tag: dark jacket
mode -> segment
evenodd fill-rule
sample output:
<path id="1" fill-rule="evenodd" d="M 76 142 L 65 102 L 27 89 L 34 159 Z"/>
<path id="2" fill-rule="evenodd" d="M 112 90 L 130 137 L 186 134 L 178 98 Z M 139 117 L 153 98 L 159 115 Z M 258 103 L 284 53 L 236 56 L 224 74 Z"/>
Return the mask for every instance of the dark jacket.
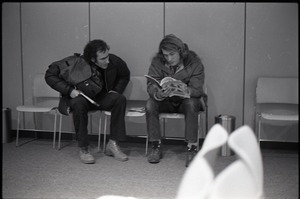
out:
<path id="1" fill-rule="evenodd" d="M 60 102 L 59 109 L 62 113 L 66 113 L 62 110 L 67 107 L 60 107 L 65 105 L 71 99 L 70 94 L 74 88 L 76 84 L 90 78 L 93 72 L 91 65 L 86 62 L 83 57 L 78 55 L 79 54 L 74 54 L 74 56 L 70 56 L 58 61 L 56 61 L 49 65 L 45 75 L 45 79 L 48 85 L 55 90 L 61 93 L 62 96 L 60 101 L 64 100 L 64 104 Z M 108 67 L 103 74 L 105 75 L 104 79 L 106 87 L 105 92 L 112 90 L 117 92 L 122 95 L 130 79 L 130 71 L 127 66 L 127 65 L 122 59 L 117 56 L 113 54 L 109 54 L 109 62 Z"/>
<path id="2" fill-rule="evenodd" d="M 205 76 L 204 71 L 204 67 L 199 57 L 193 51 L 189 51 L 189 53 L 187 57 L 183 62 L 184 68 L 178 72 L 175 73 L 171 70 L 162 62 L 158 56 L 156 56 L 152 59 L 151 66 L 150 64 L 148 75 L 152 76 L 153 77 L 159 81 L 165 77 L 169 76 L 186 83 L 191 92 L 191 97 L 195 98 L 199 98 L 206 95 L 203 90 L 204 80 Z M 154 93 L 158 90 L 157 89 L 152 83 L 148 81 L 147 85 L 147 89 L 150 96 L 153 97 Z"/>

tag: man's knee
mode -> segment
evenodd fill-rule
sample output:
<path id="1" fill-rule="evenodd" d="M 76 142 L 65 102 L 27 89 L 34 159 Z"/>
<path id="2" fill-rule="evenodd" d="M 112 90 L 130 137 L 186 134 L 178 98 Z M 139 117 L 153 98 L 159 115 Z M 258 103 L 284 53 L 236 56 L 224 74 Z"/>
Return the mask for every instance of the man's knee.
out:
<path id="1" fill-rule="evenodd" d="M 156 111 L 158 109 L 158 105 L 156 101 L 154 99 L 150 98 L 149 98 L 146 103 L 146 112 L 148 112 L 148 113 Z"/>
<path id="2" fill-rule="evenodd" d="M 71 98 L 70 104 L 71 110 L 74 111 L 82 111 L 86 110 L 87 112 L 88 108 L 88 104 L 87 100 L 80 96 L 76 97 L 72 99 Z"/>
<path id="3" fill-rule="evenodd" d="M 116 98 L 115 103 L 117 104 L 121 103 L 119 104 L 126 104 L 127 102 L 127 100 L 125 96 L 121 94 L 117 94 L 119 95 L 116 95 Z"/>
<path id="4" fill-rule="evenodd" d="M 200 109 L 200 103 L 199 99 L 195 98 L 187 98 L 189 99 L 185 99 L 183 103 L 183 108 L 188 111 L 194 112 L 198 112 Z"/>

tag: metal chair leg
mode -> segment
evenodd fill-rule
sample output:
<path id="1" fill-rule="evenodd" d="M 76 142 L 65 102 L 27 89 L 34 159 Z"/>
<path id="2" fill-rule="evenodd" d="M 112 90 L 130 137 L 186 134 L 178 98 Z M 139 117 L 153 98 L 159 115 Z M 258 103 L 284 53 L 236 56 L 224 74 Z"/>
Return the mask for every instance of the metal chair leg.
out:
<path id="1" fill-rule="evenodd" d="M 105 152 L 106 146 L 106 140 L 107 126 L 107 120 L 108 116 L 106 115 L 105 114 L 104 128 L 103 132 L 104 132 L 103 148 L 103 152 Z"/>
<path id="2" fill-rule="evenodd" d="M 148 138 L 148 134 L 146 137 L 146 143 L 145 156 L 147 156 L 148 152 L 148 141 L 149 143 Z"/>
<path id="3" fill-rule="evenodd" d="M 102 122 L 102 112 L 100 115 L 99 122 L 98 137 L 98 153 L 100 150 L 101 136 Z"/>
<path id="4" fill-rule="evenodd" d="M 16 141 L 16 148 L 18 145 L 19 140 L 19 136 L 20 122 L 20 112 L 18 112 L 18 117 L 17 124 L 17 128 Z"/>
<path id="5" fill-rule="evenodd" d="M 53 138 L 53 148 L 55 149 L 56 136 L 56 132 L 57 118 L 57 112 L 55 112 L 54 121 L 55 119 L 54 123 L 54 127 Z"/>
<path id="6" fill-rule="evenodd" d="M 261 118 L 262 117 L 258 116 L 258 143 L 260 147 L 260 143 L 261 131 Z"/>
<path id="7" fill-rule="evenodd" d="M 62 122 L 62 114 L 60 114 L 60 119 L 59 128 L 59 132 L 58 145 L 58 150 L 60 150 L 61 144 L 61 136 Z"/>
<path id="8" fill-rule="evenodd" d="M 202 113 L 199 113 L 198 116 L 198 123 L 197 138 L 197 151 L 199 151 L 199 147 L 200 149 L 199 145 L 200 141 L 199 143 L 200 135 L 200 128 L 201 128 L 203 132 L 203 128 L 201 122 L 201 115 L 200 114 Z"/>

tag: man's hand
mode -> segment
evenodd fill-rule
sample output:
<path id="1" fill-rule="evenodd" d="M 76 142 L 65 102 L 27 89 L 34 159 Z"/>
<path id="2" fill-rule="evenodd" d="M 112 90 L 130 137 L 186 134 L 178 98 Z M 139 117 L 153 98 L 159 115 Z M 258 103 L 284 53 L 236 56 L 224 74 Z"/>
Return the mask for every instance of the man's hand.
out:
<path id="1" fill-rule="evenodd" d="M 156 93 L 156 97 L 159 99 L 165 99 L 163 98 L 169 97 L 169 96 L 171 92 L 171 89 L 173 88 L 167 87 L 164 89 L 159 89 Z"/>
<path id="2" fill-rule="evenodd" d="M 73 98 L 77 97 L 80 93 L 80 91 L 75 89 L 74 88 L 70 94 L 70 97 Z"/>

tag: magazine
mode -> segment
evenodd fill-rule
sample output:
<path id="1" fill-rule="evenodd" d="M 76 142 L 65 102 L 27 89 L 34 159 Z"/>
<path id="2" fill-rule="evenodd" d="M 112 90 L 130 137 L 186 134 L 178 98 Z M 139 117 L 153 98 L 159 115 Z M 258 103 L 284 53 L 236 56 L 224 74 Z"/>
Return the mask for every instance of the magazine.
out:
<path id="1" fill-rule="evenodd" d="M 169 96 L 169 97 L 176 96 L 182 97 L 185 98 L 190 98 L 190 95 L 186 84 L 179 80 L 177 80 L 171 77 L 167 77 L 163 78 L 160 82 L 153 77 L 149 76 L 150 75 L 145 75 L 146 78 L 153 84 L 157 85 L 159 88 L 164 90 L 168 88 L 171 88 L 171 92 Z"/>
<path id="2" fill-rule="evenodd" d="M 79 94 L 86 98 L 88 101 L 98 107 L 101 106 L 93 100 L 87 96 L 82 92 L 79 93 Z"/>
<path id="3" fill-rule="evenodd" d="M 145 113 L 145 107 L 133 107 L 128 110 L 130 112 L 134 112 Z"/>

